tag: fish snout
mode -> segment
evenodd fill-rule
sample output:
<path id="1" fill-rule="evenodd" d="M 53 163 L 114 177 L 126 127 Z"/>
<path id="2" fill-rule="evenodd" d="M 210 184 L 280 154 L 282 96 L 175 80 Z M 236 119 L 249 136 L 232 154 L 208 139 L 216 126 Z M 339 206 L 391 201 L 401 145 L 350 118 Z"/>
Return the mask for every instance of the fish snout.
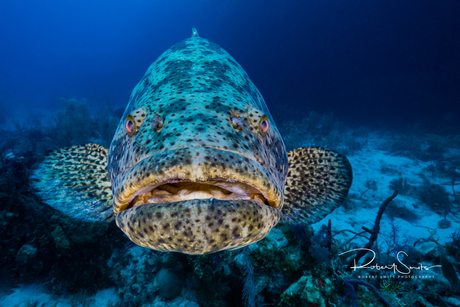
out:
<path id="1" fill-rule="evenodd" d="M 144 195 L 148 197 L 158 196 L 156 189 L 164 190 L 179 197 L 186 197 L 184 193 L 175 193 L 170 185 L 188 185 L 189 188 L 202 191 L 209 190 L 214 195 L 203 198 L 220 198 L 218 189 L 225 189 L 235 197 L 257 197 L 266 205 L 279 209 L 283 193 L 282 184 L 272 174 L 258 162 L 233 152 L 219 150 L 214 148 L 200 147 L 196 148 L 184 148 L 157 153 L 143 159 L 127 170 L 121 173 L 113 182 L 114 212 L 117 213 L 134 206 L 133 202 L 137 196 Z M 165 201 L 175 198 L 165 196 Z M 206 187 L 207 184 L 216 188 Z M 182 198 L 176 200 L 187 200 Z"/>
<path id="2" fill-rule="evenodd" d="M 117 178 L 113 187 L 114 203 L 117 225 L 137 244 L 158 250 L 177 251 L 192 254 L 209 253 L 225 249 L 233 249 L 248 245 L 265 237 L 273 226 L 279 222 L 283 191 L 282 186 L 272 174 L 258 162 L 236 153 L 207 147 L 197 147 L 165 151 L 145 158 Z"/>

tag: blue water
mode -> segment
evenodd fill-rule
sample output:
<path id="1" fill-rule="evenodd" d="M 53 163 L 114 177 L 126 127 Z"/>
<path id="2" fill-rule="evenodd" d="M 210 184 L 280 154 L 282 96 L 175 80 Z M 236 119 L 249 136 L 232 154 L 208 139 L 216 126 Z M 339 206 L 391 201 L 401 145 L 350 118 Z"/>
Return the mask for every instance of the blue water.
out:
<path id="1" fill-rule="evenodd" d="M 196 27 L 202 36 L 222 46 L 242 65 L 262 93 L 277 120 L 300 119 L 311 110 L 336 113 L 353 122 L 386 123 L 391 121 L 393 125 L 440 120 L 459 114 L 460 78 L 460 24 L 458 20 L 460 9 L 459 1 L 383 1 L 379 2 L 359 1 L 180 1 L 20 1 L 4 0 L 0 12 L 0 102 L 5 113 L 14 118 L 33 116 L 61 107 L 60 97 L 86 98 L 92 105 L 103 104 L 107 100 L 119 107 L 125 107 L 132 89 L 148 67 L 164 50 L 190 35 L 192 27 Z"/>

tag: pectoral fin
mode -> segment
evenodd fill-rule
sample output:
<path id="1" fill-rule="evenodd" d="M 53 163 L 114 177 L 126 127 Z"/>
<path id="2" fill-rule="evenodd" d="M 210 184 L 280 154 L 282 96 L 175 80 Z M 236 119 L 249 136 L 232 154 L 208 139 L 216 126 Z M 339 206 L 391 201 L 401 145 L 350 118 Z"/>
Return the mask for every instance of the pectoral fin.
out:
<path id="1" fill-rule="evenodd" d="M 36 194 L 40 196 L 42 201 L 54 208 L 71 217 L 86 221 L 94 222 L 111 221 L 114 217 L 112 209 L 112 196 L 111 183 L 108 177 L 107 170 L 107 160 L 108 150 L 101 146 L 96 144 L 88 144 L 80 146 L 75 146 L 54 150 L 47 153 L 44 160 L 33 168 L 30 178 L 30 184 Z"/>
<path id="2" fill-rule="evenodd" d="M 318 222 L 342 204 L 346 198 L 352 182 L 352 169 L 348 159 L 344 156 L 329 150 L 319 148 L 307 147 L 291 150 L 288 154 L 289 170 L 284 193 L 284 205 L 282 211 L 282 221 L 291 224 L 312 224 Z"/>

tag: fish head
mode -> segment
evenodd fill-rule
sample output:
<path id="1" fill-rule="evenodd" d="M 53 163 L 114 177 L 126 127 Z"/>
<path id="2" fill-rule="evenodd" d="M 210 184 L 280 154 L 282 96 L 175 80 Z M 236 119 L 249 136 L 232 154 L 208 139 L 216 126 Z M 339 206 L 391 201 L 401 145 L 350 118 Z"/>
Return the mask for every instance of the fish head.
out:
<path id="1" fill-rule="evenodd" d="M 133 242 L 139 245 L 161 251 L 172 251 L 190 254 L 206 254 L 223 250 L 232 250 L 246 246 L 263 239 L 279 221 L 288 166 L 285 145 L 262 96 L 243 69 L 227 52 L 217 45 L 201 37 L 193 37 L 175 45 L 160 56 L 149 68 L 131 95 L 130 101 L 119 124 L 109 150 L 108 161 L 109 177 L 112 183 L 113 207 L 117 224 Z"/>

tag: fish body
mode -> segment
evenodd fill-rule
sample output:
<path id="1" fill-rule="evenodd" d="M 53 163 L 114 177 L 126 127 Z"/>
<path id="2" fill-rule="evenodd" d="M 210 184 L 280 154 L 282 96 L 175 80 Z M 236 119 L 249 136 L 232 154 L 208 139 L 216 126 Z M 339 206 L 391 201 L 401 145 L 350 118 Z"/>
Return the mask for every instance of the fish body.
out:
<path id="1" fill-rule="evenodd" d="M 281 136 L 261 94 L 235 59 L 219 46 L 203 38 L 194 30 L 192 37 L 175 45 L 163 53 L 149 68 L 134 90 L 108 150 L 98 145 L 91 144 L 52 151 L 32 172 L 32 185 L 45 202 L 71 216 L 89 221 L 109 221 L 114 218 L 119 228 L 136 244 L 161 251 L 173 251 L 191 254 L 206 254 L 218 251 L 238 249 L 263 239 L 282 218 L 285 222 L 307 224 L 319 220 L 342 203 L 351 184 L 351 168 L 346 157 L 318 148 L 303 148 L 287 153 Z"/>

